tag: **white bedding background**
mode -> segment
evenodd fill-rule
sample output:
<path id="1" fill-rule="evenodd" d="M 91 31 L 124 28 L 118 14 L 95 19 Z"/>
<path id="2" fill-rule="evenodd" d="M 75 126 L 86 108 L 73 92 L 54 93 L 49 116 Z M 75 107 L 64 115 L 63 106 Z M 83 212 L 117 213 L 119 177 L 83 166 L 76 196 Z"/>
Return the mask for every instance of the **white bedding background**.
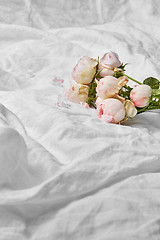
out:
<path id="1" fill-rule="evenodd" d="M 67 101 L 64 96 L 64 90 L 68 88 L 72 82 L 71 73 L 74 66 L 80 57 L 84 55 L 96 58 L 111 50 L 119 54 L 120 60 L 124 63 L 128 62 L 127 73 L 140 81 L 150 76 L 160 78 L 160 0 L 58 0 L 0 0 L 0 240 L 7 240 L 134 240 L 160 240 L 160 111 L 144 113 L 137 116 L 123 125 L 116 125 L 104 123 L 98 119 L 94 109 L 86 109 L 79 105 Z"/>

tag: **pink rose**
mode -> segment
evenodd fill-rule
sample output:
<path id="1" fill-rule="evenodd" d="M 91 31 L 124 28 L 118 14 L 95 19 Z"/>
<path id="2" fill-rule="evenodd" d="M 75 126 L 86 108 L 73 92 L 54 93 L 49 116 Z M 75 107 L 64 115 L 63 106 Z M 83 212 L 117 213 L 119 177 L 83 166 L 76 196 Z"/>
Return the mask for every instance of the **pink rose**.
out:
<path id="1" fill-rule="evenodd" d="M 114 96 L 117 92 L 118 93 L 121 88 L 121 86 L 119 84 L 119 80 L 117 78 L 110 76 L 106 76 L 100 80 L 97 84 L 97 89 L 96 87 L 97 95 L 97 96 L 101 97 L 103 99 L 109 98 Z"/>
<path id="2" fill-rule="evenodd" d="M 66 97 L 71 101 L 77 103 L 86 102 L 88 99 L 89 86 L 75 83 L 76 84 L 72 84 L 72 85 L 68 92 L 66 93 L 65 94 Z"/>
<path id="3" fill-rule="evenodd" d="M 91 82 L 96 72 L 97 60 L 84 56 L 85 57 L 82 57 L 74 68 L 73 70 L 72 77 L 77 83 L 86 84 L 92 83 Z"/>
<path id="4" fill-rule="evenodd" d="M 152 91 L 151 87 L 147 85 L 143 84 L 142 85 L 138 85 L 134 87 L 130 93 L 130 98 L 136 107 L 140 107 L 140 108 L 144 107 L 148 105 L 149 98 L 151 97 Z"/>
<path id="5" fill-rule="evenodd" d="M 113 76 L 114 74 L 114 68 L 118 67 L 122 64 L 121 63 L 119 59 L 118 54 L 114 52 L 110 52 L 108 53 L 107 53 L 100 59 L 98 67 L 98 70 L 102 70 L 101 71 L 99 75 L 102 77 L 109 76 Z"/>
<path id="6" fill-rule="evenodd" d="M 80 103 L 83 107 L 88 109 L 89 107 L 88 103 L 84 102 L 80 102 Z"/>
<path id="7" fill-rule="evenodd" d="M 125 110 L 124 106 L 122 102 L 118 100 L 113 98 L 109 98 L 104 100 L 99 97 L 98 97 L 96 101 L 97 109 L 97 113 L 99 118 L 107 122 L 112 123 L 120 123 L 125 117 Z"/>

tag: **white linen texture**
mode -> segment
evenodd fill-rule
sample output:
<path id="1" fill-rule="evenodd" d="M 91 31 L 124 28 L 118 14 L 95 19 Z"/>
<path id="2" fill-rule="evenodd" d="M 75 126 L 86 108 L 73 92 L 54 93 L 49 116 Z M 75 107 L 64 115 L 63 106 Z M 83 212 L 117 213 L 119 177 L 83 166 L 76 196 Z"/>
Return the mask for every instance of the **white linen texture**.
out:
<path id="1" fill-rule="evenodd" d="M 137 115 L 133 120 L 129 120 L 122 125 L 108 124 L 98 119 L 94 109 L 86 109 L 79 104 L 69 102 L 63 94 L 72 82 L 71 74 L 74 66 L 80 57 L 87 56 L 95 58 L 103 56 L 106 52 L 113 51 L 118 52 L 121 62 L 126 63 L 127 74 L 142 82 L 146 78 L 150 76 L 160 78 L 160 2 L 156 0 L 58 0 L 0 0 L 0 240 L 121 240 L 132 240 L 136 239 L 145 240 L 160 240 L 160 111 L 147 112 Z"/>

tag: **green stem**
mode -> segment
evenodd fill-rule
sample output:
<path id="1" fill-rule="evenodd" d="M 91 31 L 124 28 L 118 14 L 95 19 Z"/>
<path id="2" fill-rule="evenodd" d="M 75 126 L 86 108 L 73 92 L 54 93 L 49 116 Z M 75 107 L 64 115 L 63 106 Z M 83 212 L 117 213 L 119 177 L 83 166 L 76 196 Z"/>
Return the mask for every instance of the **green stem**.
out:
<path id="1" fill-rule="evenodd" d="M 92 103 L 91 104 L 96 110 L 96 106 Z"/>
<path id="2" fill-rule="evenodd" d="M 159 84 L 155 85 L 152 86 L 153 89 L 155 89 L 155 88 L 160 86 L 160 81 Z"/>
<path id="3" fill-rule="evenodd" d="M 159 109 L 160 109 L 160 107 L 146 107 L 142 109 L 138 109 L 137 113 L 139 113 L 152 110 Z"/>
<path id="4" fill-rule="evenodd" d="M 97 78 L 99 79 L 104 78 L 98 75 L 96 75 L 96 79 Z"/>
<path id="5" fill-rule="evenodd" d="M 96 100 L 96 98 L 92 97 L 90 97 L 90 100 Z"/>
<path id="6" fill-rule="evenodd" d="M 142 113 L 140 112 L 144 112 L 148 110 L 146 106 L 145 108 L 139 109 L 137 110 L 137 114 Z"/>
<path id="7" fill-rule="evenodd" d="M 125 76 L 129 78 L 131 80 L 139 84 L 140 86 L 142 83 L 138 81 L 127 75 L 123 73 L 123 76 Z"/>

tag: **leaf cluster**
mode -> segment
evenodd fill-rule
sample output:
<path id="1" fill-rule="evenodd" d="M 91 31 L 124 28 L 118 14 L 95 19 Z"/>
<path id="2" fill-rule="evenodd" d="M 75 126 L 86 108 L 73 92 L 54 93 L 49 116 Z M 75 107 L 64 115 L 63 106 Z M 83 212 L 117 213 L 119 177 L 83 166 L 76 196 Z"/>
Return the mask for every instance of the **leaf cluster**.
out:
<path id="1" fill-rule="evenodd" d="M 119 95 L 127 100 L 130 100 L 130 93 L 133 88 L 132 88 L 129 86 L 125 85 L 119 92 Z"/>
<path id="2" fill-rule="evenodd" d="M 126 71 L 125 68 L 127 64 L 128 66 L 128 63 L 124 64 L 122 63 L 120 67 L 117 67 L 123 70 L 123 72 Z"/>
<path id="3" fill-rule="evenodd" d="M 159 89 L 160 83 L 160 81 L 157 79 L 153 77 L 150 77 L 146 78 L 143 82 L 143 84 L 149 85 L 152 89 Z"/>

